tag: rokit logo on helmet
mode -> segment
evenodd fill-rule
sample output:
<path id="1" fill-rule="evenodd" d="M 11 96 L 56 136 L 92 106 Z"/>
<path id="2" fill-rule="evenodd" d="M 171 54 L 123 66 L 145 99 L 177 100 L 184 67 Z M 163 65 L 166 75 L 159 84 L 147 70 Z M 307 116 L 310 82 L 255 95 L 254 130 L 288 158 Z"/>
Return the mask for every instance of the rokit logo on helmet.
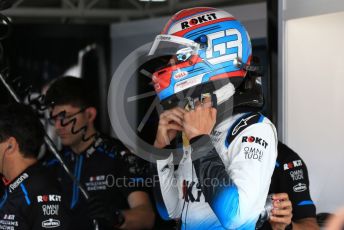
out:
<path id="1" fill-rule="evenodd" d="M 268 143 L 264 140 L 262 138 L 251 136 L 245 136 L 243 137 L 242 138 L 242 142 L 245 143 L 245 142 L 252 143 L 256 143 L 262 146 L 266 149 L 266 148 L 268 145 Z"/>
<path id="2" fill-rule="evenodd" d="M 215 13 L 211 13 L 211 14 L 202 15 L 195 18 L 193 18 L 187 21 L 182 22 L 181 25 L 182 30 L 187 29 L 185 28 L 190 28 L 192 26 L 206 22 L 217 19 L 217 17 Z"/>

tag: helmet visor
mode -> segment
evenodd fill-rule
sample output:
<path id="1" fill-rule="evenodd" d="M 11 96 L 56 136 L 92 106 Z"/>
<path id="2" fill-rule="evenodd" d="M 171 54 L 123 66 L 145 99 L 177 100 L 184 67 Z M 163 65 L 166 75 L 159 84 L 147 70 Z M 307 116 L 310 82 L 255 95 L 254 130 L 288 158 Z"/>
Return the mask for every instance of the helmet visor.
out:
<path id="1" fill-rule="evenodd" d="M 148 55 L 151 56 L 160 57 L 167 56 L 171 56 L 170 62 L 173 62 L 169 64 L 178 64 L 178 63 L 186 61 L 191 57 L 198 52 L 199 48 L 199 44 L 191 40 L 171 35 L 158 35 L 155 39 L 155 40 L 152 46 Z"/>

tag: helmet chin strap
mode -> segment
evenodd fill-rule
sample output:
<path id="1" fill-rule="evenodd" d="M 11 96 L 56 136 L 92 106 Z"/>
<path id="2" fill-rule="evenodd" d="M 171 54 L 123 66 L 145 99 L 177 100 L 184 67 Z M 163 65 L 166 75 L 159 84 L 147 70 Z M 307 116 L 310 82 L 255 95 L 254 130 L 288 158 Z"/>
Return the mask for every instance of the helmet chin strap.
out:
<path id="1" fill-rule="evenodd" d="M 213 93 L 216 97 L 216 104 L 219 105 L 220 105 L 229 99 L 233 96 L 235 92 L 235 88 L 233 84 L 229 82 L 229 83 L 225 85 L 219 89 L 213 92 Z"/>
<path id="2" fill-rule="evenodd" d="M 229 82 L 229 83 L 225 85 L 219 89 L 213 92 L 201 94 L 200 97 L 201 98 L 196 98 L 186 97 L 187 102 L 188 100 L 187 107 L 192 110 L 195 109 L 195 102 L 200 100 L 202 103 L 204 98 L 211 97 L 211 99 L 212 107 L 217 108 L 222 104 L 227 101 L 234 95 L 235 91 L 234 85 L 233 84 Z"/>
<path id="3" fill-rule="evenodd" d="M 212 98 L 213 105 L 217 110 L 217 119 L 216 123 L 218 124 L 224 120 L 225 119 L 232 115 L 233 111 L 233 100 L 232 100 L 235 93 L 235 89 L 234 85 L 230 82 L 213 92 L 212 94 L 213 100 Z M 216 103 L 213 102 L 216 101 Z"/>

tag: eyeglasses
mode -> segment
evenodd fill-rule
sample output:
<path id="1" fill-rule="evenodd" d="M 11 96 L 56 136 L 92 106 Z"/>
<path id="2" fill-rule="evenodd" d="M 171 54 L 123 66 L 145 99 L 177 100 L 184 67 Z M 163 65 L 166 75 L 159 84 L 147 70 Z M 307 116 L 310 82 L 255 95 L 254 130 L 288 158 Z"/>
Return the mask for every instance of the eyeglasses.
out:
<path id="1" fill-rule="evenodd" d="M 64 126 L 68 125 L 70 123 L 74 120 L 75 120 L 75 116 L 85 111 L 86 109 L 87 108 L 83 108 L 78 111 L 78 112 L 68 115 L 66 111 L 63 111 L 53 116 L 52 117 L 52 112 L 50 113 L 49 118 L 48 120 L 49 124 L 54 125 L 57 123 L 55 122 L 60 122 L 61 125 Z"/>

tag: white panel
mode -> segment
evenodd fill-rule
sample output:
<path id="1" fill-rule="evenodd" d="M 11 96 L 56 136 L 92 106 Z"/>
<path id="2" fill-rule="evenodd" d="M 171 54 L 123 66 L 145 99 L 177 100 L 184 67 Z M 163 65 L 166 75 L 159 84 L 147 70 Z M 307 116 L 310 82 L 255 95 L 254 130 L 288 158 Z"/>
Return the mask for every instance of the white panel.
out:
<path id="1" fill-rule="evenodd" d="M 308 166 L 311 185 L 311 191 L 312 197 L 317 204 L 317 212 L 333 212 L 340 206 L 344 206 L 344 166 L 343 134 L 344 130 L 344 55 L 344 12 L 338 13 L 291 20 L 286 21 L 285 48 L 285 102 L 284 106 L 285 136 L 286 143 L 301 155 Z"/>
<path id="2" fill-rule="evenodd" d="M 287 19 L 292 19 L 301 18 L 309 16 L 314 16 L 324 14 L 328 14 L 333 13 L 340 12 L 344 10 L 344 1 L 342 0 L 283 0 L 283 8 L 285 11 L 284 18 Z"/>

